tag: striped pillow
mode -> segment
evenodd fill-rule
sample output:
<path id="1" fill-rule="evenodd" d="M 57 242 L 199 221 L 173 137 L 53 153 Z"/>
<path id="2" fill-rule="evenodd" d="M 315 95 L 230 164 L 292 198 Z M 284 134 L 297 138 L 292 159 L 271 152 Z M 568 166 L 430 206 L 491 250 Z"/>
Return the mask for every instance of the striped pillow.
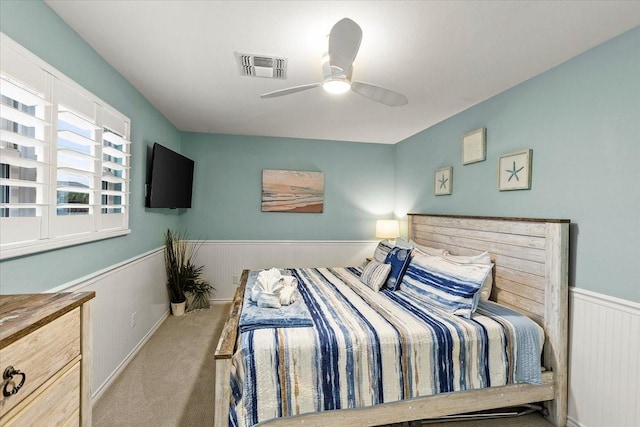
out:
<path id="1" fill-rule="evenodd" d="M 394 246 L 390 244 L 388 240 L 382 240 L 377 246 L 374 252 L 374 259 L 379 262 L 384 263 L 387 256 L 390 251 L 393 247 Z"/>
<path id="2" fill-rule="evenodd" d="M 382 263 L 375 260 L 373 260 L 367 264 L 363 270 L 360 279 L 363 283 L 375 291 L 379 291 L 382 286 L 386 281 L 389 274 L 391 270 L 391 265 Z"/>
<path id="3" fill-rule="evenodd" d="M 476 255 L 462 256 L 451 255 L 447 253 L 442 257 L 448 260 L 461 264 L 485 264 L 494 266 L 488 253 L 486 251 Z M 492 291 L 493 279 L 492 271 L 487 277 L 482 285 L 480 292 L 480 300 L 489 300 Z"/>
<path id="4" fill-rule="evenodd" d="M 476 308 L 480 294 L 480 289 L 485 279 L 492 269 L 492 265 L 476 264 L 459 264 L 437 256 L 430 256 L 415 251 L 401 283 L 400 290 L 408 293 L 425 302 L 449 313 L 469 318 Z"/>

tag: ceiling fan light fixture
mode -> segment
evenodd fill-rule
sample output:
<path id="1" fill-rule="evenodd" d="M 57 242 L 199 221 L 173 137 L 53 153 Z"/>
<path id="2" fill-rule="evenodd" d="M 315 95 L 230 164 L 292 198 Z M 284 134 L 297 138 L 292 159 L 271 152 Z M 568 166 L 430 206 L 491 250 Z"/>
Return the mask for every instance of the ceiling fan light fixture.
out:
<path id="1" fill-rule="evenodd" d="M 409 102 L 404 95 L 386 88 L 358 81 L 352 81 L 353 69 L 353 64 L 359 49 L 362 38 L 362 31 L 358 24 L 348 18 L 343 18 L 333 26 L 329 35 L 328 51 L 321 56 L 322 74 L 323 78 L 321 82 L 292 87 L 262 94 L 260 98 L 272 98 L 304 91 L 322 86 L 324 90 L 332 94 L 342 94 L 348 91 L 352 91 L 371 100 L 391 107 L 402 106 Z"/>
<path id="2" fill-rule="evenodd" d="M 324 90 L 332 94 L 341 94 L 346 92 L 350 90 L 351 84 L 346 78 L 329 78 L 324 81 L 322 86 Z"/>

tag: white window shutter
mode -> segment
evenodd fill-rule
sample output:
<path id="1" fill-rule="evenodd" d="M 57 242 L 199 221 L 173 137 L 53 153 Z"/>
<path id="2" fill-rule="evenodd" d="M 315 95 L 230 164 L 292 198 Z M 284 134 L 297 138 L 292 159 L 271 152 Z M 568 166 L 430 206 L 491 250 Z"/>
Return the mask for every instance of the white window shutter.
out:
<path id="1" fill-rule="evenodd" d="M 128 121 L 111 111 L 104 109 L 102 113 L 103 133 L 102 152 L 101 207 L 100 228 L 104 230 L 126 226 L 128 222 L 130 167 L 130 147 Z"/>
<path id="2" fill-rule="evenodd" d="M 130 123 L 129 119 L 0 32 L 2 59 L 0 66 L 0 92 L 2 96 L 0 112 L 0 259 L 37 252 L 129 233 L 128 224 L 130 180 Z"/>
<path id="3" fill-rule="evenodd" d="M 48 179 L 50 167 L 49 161 L 51 113 L 47 83 L 51 78 L 38 66 L 11 49 L 3 49 L 3 59 L 0 74 L 0 212 L 0 245 L 37 241 L 46 235 L 46 207 L 48 203 Z M 20 81 L 15 77 L 21 73 L 26 81 Z"/>

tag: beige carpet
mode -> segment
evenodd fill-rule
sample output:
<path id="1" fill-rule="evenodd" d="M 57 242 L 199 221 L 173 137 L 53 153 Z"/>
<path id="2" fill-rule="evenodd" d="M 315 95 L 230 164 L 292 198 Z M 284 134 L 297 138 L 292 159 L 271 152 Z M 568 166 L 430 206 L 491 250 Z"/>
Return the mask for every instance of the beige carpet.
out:
<path id="1" fill-rule="evenodd" d="M 169 316 L 95 405 L 93 409 L 93 423 L 94 427 L 134 426 L 139 427 L 210 426 L 213 422 L 215 372 L 214 365 L 214 352 L 229 308 L 229 304 L 218 304 L 209 309 L 193 312 L 181 317 Z M 512 426 L 531 427 L 550 427 L 550 423 L 536 413 L 516 418 L 422 424 L 431 427 L 508 427 Z M 404 423 L 393 426 L 415 426 L 421 423 Z M 335 425 L 341 424 L 337 416 Z"/>
<path id="2" fill-rule="evenodd" d="M 168 426 L 204 426 L 213 424 L 213 402 L 215 379 L 214 354 L 218 339 L 229 308 L 229 304 L 214 305 L 209 309 L 192 312 L 180 317 L 170 316 L 158 329 L 104 394 L 93 408 L 93 426 L 98 427 L 125 426 Z"/>

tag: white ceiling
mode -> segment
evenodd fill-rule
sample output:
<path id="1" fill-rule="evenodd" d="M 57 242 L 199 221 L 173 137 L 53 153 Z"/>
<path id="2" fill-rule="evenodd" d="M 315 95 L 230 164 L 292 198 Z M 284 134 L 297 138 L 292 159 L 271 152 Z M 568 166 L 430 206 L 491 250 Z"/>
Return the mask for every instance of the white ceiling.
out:
<path id="1" fill-rule="evenodd" d="M 186 131 L 386 143 L 395 143 L 561 63 L 640 24 L 640 2 L 630 1 L 149 1 L 45 0 L 47 4 L 179 129 Z M 321 81 L 320 57 L 327 50 L 326 37 L 334 23 L 344 17 L 352 18 L 363 29 L 363 40 L 354 65 L 353 79 L 371 83 L 405 94 L 410 102 L 402 107 L 386 107 L 351 92 L 334 97 L 318 88 L 278 98 L 261 99 L 259 94 L 288 87 Z M 240 76 L 235 52 L 280 56 L 288 59 L 287 80 Z"/>

